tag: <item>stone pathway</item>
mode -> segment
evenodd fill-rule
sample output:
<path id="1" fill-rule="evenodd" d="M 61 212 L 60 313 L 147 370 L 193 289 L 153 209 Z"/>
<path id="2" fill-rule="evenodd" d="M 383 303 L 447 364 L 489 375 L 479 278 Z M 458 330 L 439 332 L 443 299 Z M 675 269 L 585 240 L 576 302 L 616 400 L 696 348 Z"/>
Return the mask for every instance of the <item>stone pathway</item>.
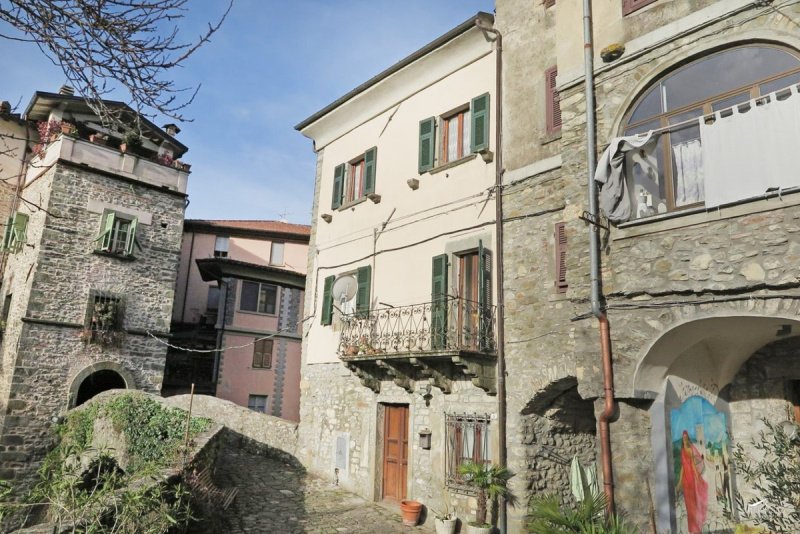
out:
<path id="1" fill-rule="evenodd" d="M 214 480 L 217 486 L 223 489 L 238 487 L 239 492 L 231 506 L 216 518 L 214 524 L 199 525 L 191 531 L 196 534 L 257 534 L 261 533 L 294 534 L 308 533 L 321 534 L 390 534 L 401 533 L 408 534 L 433 532 L 432 527 L 407 527 L 402 524 L 399 511 L 373 503 L 333 486 L 328 481 L 324 481 L 284 462 L 243 450 L 230 440 L 222 450 Z"/>

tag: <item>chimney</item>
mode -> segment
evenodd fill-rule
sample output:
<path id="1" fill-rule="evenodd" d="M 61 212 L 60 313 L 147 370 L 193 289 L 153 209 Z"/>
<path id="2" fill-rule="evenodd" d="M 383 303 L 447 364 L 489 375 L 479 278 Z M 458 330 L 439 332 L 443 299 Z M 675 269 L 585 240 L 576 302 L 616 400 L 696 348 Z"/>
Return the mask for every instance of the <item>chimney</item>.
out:
<path id="1" fill-rule="evenodd" d="M 66 84 L 65 84 L 60 87 L 58 94 L 68 96 L 73 96 L 74 94 L 74 88 Z"/>
<path id="2" fill-rule="evenodd" d="M 10 102 L 6 101 L 2 101 L 1 103 L 0 101 L 0 114 L 5 115 L 10 114 L 11 110 Z"/>
<path id="3" fill-rule="evenodd" d="M 166 124 L 161 127 L 166 131 L 168 135 L 175 137 L 181 131 L 179 127 L 177 125 L 170 123 L 171 124 Z"/>

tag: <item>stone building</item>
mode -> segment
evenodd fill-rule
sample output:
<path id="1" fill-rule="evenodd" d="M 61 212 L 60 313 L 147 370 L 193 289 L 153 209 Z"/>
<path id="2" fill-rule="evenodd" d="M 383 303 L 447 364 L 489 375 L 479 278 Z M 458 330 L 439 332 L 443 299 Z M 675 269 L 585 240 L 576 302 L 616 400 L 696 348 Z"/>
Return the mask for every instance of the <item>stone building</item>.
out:
<path id="1" fill-rule="evenodd" d="M 304 335 L 298 458 L 310 469 L 370 499 L 396 501 L 410 497 L 442 510 L 448 494 L 465 519 L 472 513 L 457 467 L 463 461 L 498 462 L 500 453 L 497 403 L 495 294 L 497 245 L 494 221 L 495 199 L 491 192 L 496 180 L 496 56 L 491 32 L 493 16 L 481 12 L 300 123 L 296 128 L 315 142 L 317 167 L 305 307 L 309 318 Z"/>
<path id="2" fill-rule="evenodd" d="M 251 220 L 188 220 L 184 223 L 181 253 L 172 318 L 172 345 L 186 350 L 172 349 L 168 352 L 162 394 L 169 395 L 188 392 L 194 383 L 196 393 L 214 395 L 252 409 L 295 421 L 299 420 L 300 341 L 309 233 L 310 227 L 281 221 Z"/>
<path id="3" fill-rule="evenodd" d="M 800 370 L 796 364 L 800 288 L 796 268 L 800 246 L 796 147 L 800 124 L 800 71 L 799 6 L 744 1 L 606 0 L 593 2 L 595 108 L 598 157 L 610 144 L 616 150 L 626 190 L 617 189 L 599 227 L 589 224 L 586 104 L 581 2 L 573 1 L 530 2 L 497 0 L 496 27 L 503 35 L 503 122 L 506 356 L 508 372 L 508 456 L 515 490 L 526 497 L 543 491 L 569 493 L 568 460 L 576 453 L 584 463 L 601 462 L 601 446 L 595 432 L 605 405 L 600 333 L 590 307 L 590 234 L 599 237 L 603 311 L 609 320 L 615 402 L 610 444 L 616 502 L 644 531 L 675 532 L 723 531 L 732 525 L 724 512 L 738 488 L 748 498 L 748 490 L 730 469 L 730 447 L 758 438 L 763 419 L 796 421 Z M 520 528 L 525 509 L 513 509 L 509 532 Z M 613 139 L 641 133 L 641 137 L 626 145 Z M 691 476 L 697 497 L 686 496 Z M 697 474 L 690 474 L 693 455 Z"/>
<path id="4" fill-rule="evenodd" d="M 0 475 L 22 488 L 29 484 L 44 453 L 48 450 L 51 426 L 70 408 L 109 388 L 133 388 L 159 393 L 166 352 L 164 340 L 169 328 L 180 249 L 188 173 L 178 160 L 188 149 L 174 138 L 175 129 L 165 131 L 139 116 L 137 130 L 124 138 L 120 132 L 106 128 L 81 98 L 65 93 L 36 92 L 22 117 L 43 136 L 27 158 L 16 204 L 5 228 L 3 252 L 8 257 L 2 280 L 3 323 L 0 383 Z M 138 117 L 123 103 L 107 102 L 133 129 Z"/>

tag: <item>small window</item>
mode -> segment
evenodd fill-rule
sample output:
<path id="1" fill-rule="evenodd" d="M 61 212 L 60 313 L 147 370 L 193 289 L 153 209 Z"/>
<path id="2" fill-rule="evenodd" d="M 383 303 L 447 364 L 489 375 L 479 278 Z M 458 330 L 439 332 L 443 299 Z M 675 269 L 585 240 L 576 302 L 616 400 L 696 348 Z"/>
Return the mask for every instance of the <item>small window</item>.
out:
<path id="1" fill-rule="evenodd" d="M 81 334 L 81 340 L 107 346 L 118 346 L 122 341 L 124 336 L 123 327 L 123 303 L 120 297 L 106 292 L 92 291 L 87 308 L 85 327 Z"/>
<path id="2" fill-rule="evenodd" d="M 265 395 L 249 395 L 248 404 L 248 409 L 258 412 L 263 413 L 267 413 L 267 401 L 268 397 Z"/>
<path id="3" fill-rule="evenodd" d="M 265 369 L 271 369 L 273 346 L 273 339 L 261 339 L 254 342 L 254 351 L 253 355 L 252 368 Z"/>
<path id="4" fill-rule="evenodd" d="M 361 159 L 348 164 L 345 182 L 345 202 L 351 202 L 363 196 L 363 183 L 365 164 L 365 159 Z"/>
<path id="5" fill-rule="evenodd" d="M 138 224 L 137 218 L 114 212 L 106 211 L 103 217 L 103 224 L 101 233 L 96 239 L 99 245 L 98 251 L 121 256 L 132 256 L 134 251 L 135 246 L 140 249 L 136 235 Z"/>
<path id="6" fill-rule="evenodd" d="M 278 289 L 275 285 L 253 282 L 243 281 L 240 297 L 239 310 L 242 311 L 269 314 L 274 315 L 276 311 L 277 297 Z"/>
<path id="7" fill-rule="evenodd" d="M 470 111 L 468 107 L 466 108 L 441 118 L 441 134 L 440 141 L 441 153 L 440 160 L 442 164 L 458 160 L 465 156 L 470 154 Z"/>
<path id="8" fill-rule="evenodd" d="M 459 466 L 469 461 L 486 464 L 490 463 L 489 430 L 490 415 L 468 415 L 446 414 L 445 442 L 446 446 L 446 482 L 449 487 L 467 487 L 458 470 Z"/>
<path id="9" fill-rule="evenodd" d="M 207 305 L 207 311 L 217 311 L 219 307 L 220 293 L 220 288 L 217 286 L 209 286 L 208 290 Z"/>
<path id="10" fill-rule="evenodd" d="M 271 244 L 270 265 L 284 265 L 284 252 L 285 244 L 283 243 L 274 242 Z"/>
<path id="11" fill-rule="evenodd" d="M 360 199 L 366 197 L 375 192 L 377 153 L 377 148 L 373 147 L 349 162 L 336 166 L 334 173 L 332 205 L 332 209 L 336 209 Z"/>
<path id="12" fill-rule="evenodd" d="M 229 237 L 217 236 L 215 242 L 214 257 L 224 258 L 228 256 L 229 242 Z"/>

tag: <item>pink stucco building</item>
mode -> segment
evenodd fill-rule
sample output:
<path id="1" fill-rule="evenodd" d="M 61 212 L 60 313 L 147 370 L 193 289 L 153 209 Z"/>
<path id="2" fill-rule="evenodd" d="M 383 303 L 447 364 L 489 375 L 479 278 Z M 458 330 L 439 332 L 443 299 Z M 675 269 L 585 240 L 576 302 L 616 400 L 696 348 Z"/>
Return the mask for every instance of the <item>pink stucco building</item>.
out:
<path id="1" fill-rule="evenodd" d="M 300 354 L 305 276 L 310 227 L 275 221 L 187 220 L 185 224 L 172 318 L 172 345 L 181 348 L 169 350 L 162 394 L 167 395 L 187 392 L 194 382 L 196 393 L 214 395 L 254 410 L 296 421 L 299 417 Z"/>

